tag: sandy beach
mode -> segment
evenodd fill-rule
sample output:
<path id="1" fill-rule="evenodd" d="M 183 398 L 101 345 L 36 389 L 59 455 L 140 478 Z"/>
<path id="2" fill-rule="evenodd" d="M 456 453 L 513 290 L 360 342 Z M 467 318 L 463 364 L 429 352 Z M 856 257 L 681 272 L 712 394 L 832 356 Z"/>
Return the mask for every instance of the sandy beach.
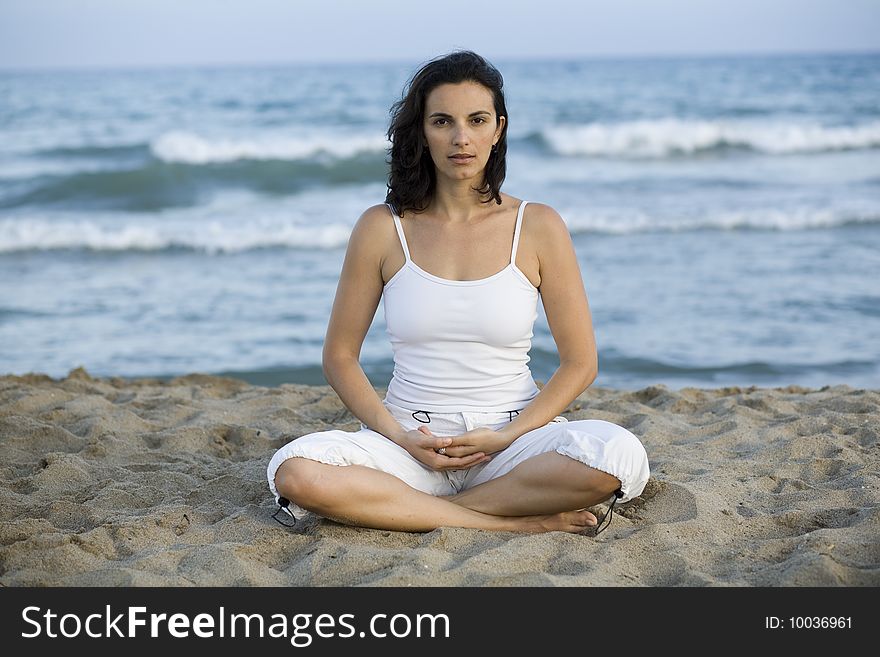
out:
<path id="1" fill-rule="evenodd" d="M 598 418 L 620 423 L 643 438 L 653 474 L 642 496 L 616 509 L 611 527 L 597 536 L 556 533 L 533 535 L 444 528 L 420 535 L 348 527 L 311 516 L 288 530 L 271 519 L 275 507 L 265 484 L 265 465 L 275 449 L 296 436 L 331 427 L 356 429 L 358 424 L 330 388 L 287 384 L 274 388 L 253 386 L 238 380 L 195 374 L 165 382 L 152 379 L 95 379 L 79 368 L 61 380 L 38 374 L 0 377 L 0 581 L 2 586 L 610 586 L 878 586 L 880 575 L 880 391 L 838 386 L 819 389 L 779 388 L 670 389 L 658 385 L 631 392 L 592 387 L 564 413 L 569 419 Z"/>

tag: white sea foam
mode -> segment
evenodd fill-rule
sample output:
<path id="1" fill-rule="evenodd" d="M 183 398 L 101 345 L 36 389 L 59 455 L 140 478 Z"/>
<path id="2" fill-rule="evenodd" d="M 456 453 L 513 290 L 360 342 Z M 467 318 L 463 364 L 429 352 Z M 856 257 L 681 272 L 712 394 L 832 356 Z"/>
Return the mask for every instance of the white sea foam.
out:
<path id="1" fill-rule="evenodd" d="M 277 217 L 265 217 L 246 222 L 215 219 L 163 221 L 159 220 L 110 218 L 76 220 L 47 217 L 0 219 L 0 253 L 36 250 L 85 249 L 99 251 L 155 251 L 173 248 L 182 248 L 211 253 L 232 253 L 261 248 L 307 248 L 330 249 L 345 247 L 352 227 L 341 223 L 311 225 Z M 561 208 L 561 213 L 571 233 L 592 232 L 610 234 L 627 234 L 649 232 L 682 232 L 698 230 L 793 230 L 831 228 L 845 224 L 880 223 L 880 208 L 854 207 L 833 209 L 796 208 L 785 211 L 767 208 L 713 213 L 707 216 L 685 217 L 654 216 L 632 208 L 609 208 L 593 211 Z"/>
<path id="2" fill-rule="evenodd" d="M 85 249 L 100 251 L 154 251 L 172 248 L 185 248 L 212 253 L 228 253 L 268 247 L 311 248 L 329 249 L 344 246 L 349 238 L 351 227 L 339 224 L 307 226 L 290 223 L 259 222 L 249 225 L 236 224 L 232 225 L 217 221 L 209 221 L 197 226 L 179 223 L 146 223 L 128 222 L 123 224 L 88 220 L 57 220 L 40 218 L 24 219 L 0 219 L 0 253 L 7 252 L 36 250 Z"/>
<path id="3" fill-rule="evenodd" d="M 880 207 L 853 207 L 832 209 L 790 208 L 786 211 L 770 208 L 758 208 L 746 210 L 716 212 L 708 215 L 687 217 L 664 217 L 652 216 L 640 210 L 631 208 L 605 209 L 591 212 L 574 209 L 570 211 L 562 210 L 561 213 L 571 233 L 590 232 L 612 234 L 628 234 L 648 232 L 683 232 L 699 230 L 735 230 L 742 229 L 786 231 L 831 228 L 845 225 L 880 222 Z"/>
<path id="4" fill-rule="evenodd" d="M 725 146 L 736 146 L 776 155 L 784 154 L 859 149 L 880 147 L 880 121 L 856 126 L 825 126 L 809 123 L 680 120 L 671 118 L 615 123 L 595 123 L 580 125 L 561 125 L 545 129 L 541 134 L 553 151 L 561 155 L 617 156 L 622 157 L 663 157 L 678 153 L 688 154 Z"/>
<path id="5" fill-rule="evenodd" d="M 23 158 L 18 160 L 8 160 L 0 162 L 0 179 L 5 182 L 14 181 L 26 181 L 37 176 L 54 175 L 67 175 L 112 170 L 110 166 L 104 163 L 78 163 L 74 169 L 69 162 L 57 160 L 45 160 L 41 161 Z"/>
<path id="6" fill-rule="evenodd" d="M 162 161 L 195 164 L 221 163 L 239 160 L 299 160 L 323 155 L 335 158 L 347 158 L 363 152 L 383 152 L 388 145 L 387 137 L 380 134 L 358 134 L 347 136 L 324 134 L 293 136 L 263 136 L 247 138 L 209 138 L 188 132 L 168 132 L 153 140 L 150 146 L 153 154 Z"/>

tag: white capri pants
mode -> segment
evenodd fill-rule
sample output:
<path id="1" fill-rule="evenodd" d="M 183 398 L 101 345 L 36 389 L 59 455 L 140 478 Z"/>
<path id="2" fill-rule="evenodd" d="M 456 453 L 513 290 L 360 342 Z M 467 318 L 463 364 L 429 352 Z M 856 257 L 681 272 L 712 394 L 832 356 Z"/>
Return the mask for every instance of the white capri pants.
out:
<path id="1" fill-rule="evenodd" d="M 336 466 L 361 465 L 394 475 L 413 488 L 435 496 L 450 495 L 502 476 L 527 459 L 546 452 L 554 451 L 614 476 L 621 481 L 621 502 L 627 502 L 642 493 L 650 474 L 646 451 L 637 437 L 625 428 L 607 421 L 594 419 L 570 421 L 560 415 L 546 425 L 523 434 L 505 449 L 492 455 L 490 461 L 465 469 L 438 471 L 430 469 L 392 441 L 362 424 L 359 431 L 329 430 L 308 434 L 291 441 L 279 449 L 270 460 L 267 470 L 268 485 L 277 503 L 281 497 L 275 485 L 275 475 L 282 463 L 289 458 L 300 457 Z M 410 410 L 392 404 L 386 400 L 382 403 L 406 430 L 413 430 L 424 424 L 437 436 L 453 436 L 478 427 L 498 429 L 509 423 L 518 411 L 440 413 Z M 297 519 L 304 517 L 307 511 L 291 500 L 285 511 Z"/>

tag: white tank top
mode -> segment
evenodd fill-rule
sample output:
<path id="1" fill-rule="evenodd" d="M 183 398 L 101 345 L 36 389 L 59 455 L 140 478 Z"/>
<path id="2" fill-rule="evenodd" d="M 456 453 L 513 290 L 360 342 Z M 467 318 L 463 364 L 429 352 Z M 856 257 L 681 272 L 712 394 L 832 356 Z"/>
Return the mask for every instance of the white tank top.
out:
<path id="1" fill-rule="evenodd" d="M 441 278 L 422 269 L 412 261 L 400 219 L 389 205 L 406 261 L 384 287 L 384 312 L 394 356 L 394 371 L 385 396 L 390 403 L 410 409 L 436 412 L 520 410 L 539 393 L 528 365 L 539 292 L 514 264 L 526 201 L 522 201 L 517 214 L 510 263 L 500 271 L 483 279 L 460 281 Z"/>

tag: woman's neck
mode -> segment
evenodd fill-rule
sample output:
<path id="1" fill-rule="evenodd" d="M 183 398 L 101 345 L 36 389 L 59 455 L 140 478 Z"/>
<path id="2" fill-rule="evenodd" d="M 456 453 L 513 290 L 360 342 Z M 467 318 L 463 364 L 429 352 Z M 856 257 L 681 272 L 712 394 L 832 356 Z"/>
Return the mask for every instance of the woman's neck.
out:
<path id="1" fill-rule="evenodd" d="M 429 205 L 429 211 L 437 217 L 446 219 L 451 223 L 468 223 L 479 217 L 484 216 L 487 204 L 483 202 L 486 197 L 473 189 L 475 182 L 471 179 L 466 180 L 448 181 L 438 179 L 433 198 Z"/>

